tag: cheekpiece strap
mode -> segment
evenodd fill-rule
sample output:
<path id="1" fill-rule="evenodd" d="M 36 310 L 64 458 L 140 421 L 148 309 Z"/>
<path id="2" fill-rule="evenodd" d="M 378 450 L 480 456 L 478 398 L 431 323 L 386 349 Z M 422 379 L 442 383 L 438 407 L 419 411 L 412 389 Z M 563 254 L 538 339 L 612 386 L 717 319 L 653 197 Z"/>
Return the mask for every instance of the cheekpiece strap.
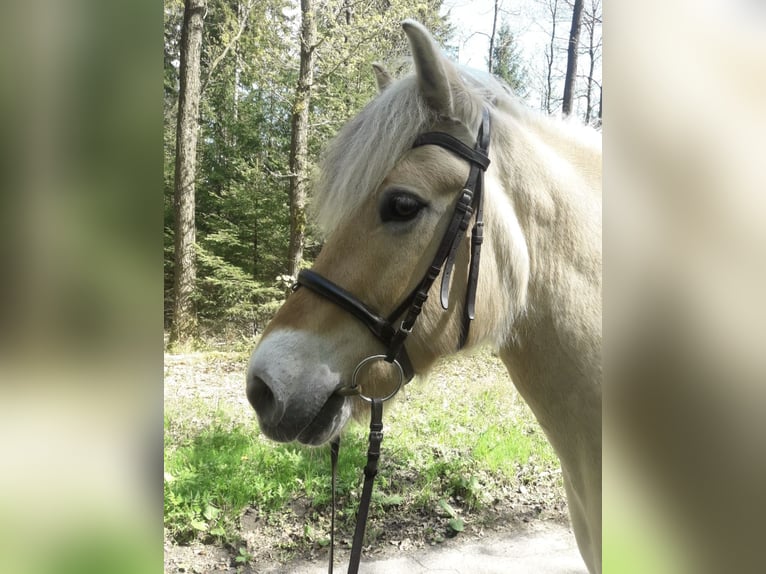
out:
<path id="1" fill-rule="evenodd" d="M 488 153 L 490 138 L 490 121 L 488 108 L 482 110 L 482 118 L 474 149 L 470 147 L 455 137 L 444 132 L 427 132 L 417 137 L 412 147 L 435 145 L 452 152 L 471 163 L 470 171 L 451 223 L 434 260 L 433 266 L 437 266 L 442 273 L 440 300 L 442 306 L 446 311 L 448 304 L 450 283 L 458 246 L 472 218 L 476 217 L 471 235 L 470 259 L 462 321 L 458 349 L 463 348 L 467 340 L 470 324 L 475 316 L 475 303 L 477 288 L 481 246 L 483 239 L 483 192 L 484 174 L 490 164 Z M 420 288 L 430 288 L 431 283 L 424 281 Z"/>

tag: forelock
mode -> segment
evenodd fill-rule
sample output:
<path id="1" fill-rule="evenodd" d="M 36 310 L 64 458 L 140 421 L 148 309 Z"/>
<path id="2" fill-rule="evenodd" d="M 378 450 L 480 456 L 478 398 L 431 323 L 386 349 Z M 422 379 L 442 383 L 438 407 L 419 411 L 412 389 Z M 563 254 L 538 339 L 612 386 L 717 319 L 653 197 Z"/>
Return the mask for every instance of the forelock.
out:
<path id="1" fill-rule="evenodd" d="M 347 123 L 325 149 L 320 165 L 320 173 L 315 190 L 314 211 L 321 230 L 326 234 L 357 209 L 377 188 L 399 159 L 412 145 L 417 135 L 435 121 L 435 115 L 425 104 L 419 95 L 415 76 L 409 76 L 392 84 L 365 106 L 361 112 Z"/>

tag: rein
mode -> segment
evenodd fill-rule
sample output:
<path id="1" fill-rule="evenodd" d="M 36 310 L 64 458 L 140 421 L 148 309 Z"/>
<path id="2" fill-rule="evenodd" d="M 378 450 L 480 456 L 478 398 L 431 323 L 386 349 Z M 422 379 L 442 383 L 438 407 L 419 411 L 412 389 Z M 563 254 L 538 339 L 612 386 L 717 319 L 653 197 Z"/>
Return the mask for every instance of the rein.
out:
<path id="1" fill-rule="evenodd" d="M 410 335 L 426 301 L 430 290 L 438 275 L 442 273 L 440 301 L 444 310 L 448 309 L 449 287 L 458 247 L 474 215 L 475 219 L 472 230 L 469 268 L 458 349 L 462 348 L 467 340 L 471 322 L 475 317 L 475 306 L 483 231 L 483 190 L 484 174 L 490 163 L 488 152 L 490 140 L 490 117 L 486 106 L 482 112 L 482 119 L 474 148 L 470 147 L 451 135 L 443 132 L 428 132 L 417 136 L 412 147 L 436 145 L 454 153 L 471 164 L 469 175 L 455 206 L 452 217 L 430 266 L 420 282 L 389 316 L 384 318 L 349 292 L 312 270 L 301 270 L 293 290 L 303 286 L 340 307 L 361 321 L 386 348 L 386 353 L 367 357 L 358 364 L 353 373 L 351 384 L 337 389 L 334 393 L 344 396 L 356 395 L 370 403 L 371 418 L 367 463 L 364 469 L 364 482 L 348 569 L 349 574 L 358 572 L 369 506 L 383 438 L 382 411 L 383 403 L 391 398 L 414 377 L 415 372 L 404 345 L 406 338 Z M 375 361 L 384 361 L 394 366 L 399 375 L 399 382 L 390 394 L 381 398 L 367 397 L 362 393 L 358 379 L 364 366 Z M 329 574 L 333 573 L 337 464 L 339 449 L 339 436 L 331 444 L 332 488 L 331 537 L 329 556 Z M 394 323 L 403 316 L 397 328 Z"/>

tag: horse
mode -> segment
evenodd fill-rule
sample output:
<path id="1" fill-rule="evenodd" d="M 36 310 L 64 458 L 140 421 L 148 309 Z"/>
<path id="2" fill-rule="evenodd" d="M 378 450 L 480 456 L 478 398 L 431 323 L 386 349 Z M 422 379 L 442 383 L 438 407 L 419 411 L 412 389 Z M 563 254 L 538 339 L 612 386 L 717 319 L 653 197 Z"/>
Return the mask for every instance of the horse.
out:
<path id="1" fill-rule="evenodd" d="M 276 441 L 319 445 L 335 439 L 351 416 L 367 412 L 369 396 L 392 395 L 415 374 L 424 375 L 439 357 L 487 345 L 502 359 L 517 390 L 530 407 L 559 458 L 575 538 L 589 573 L 601 572 L 601 141 L 599 132 L 569 120 L 549 117 L 526 108 L 497 78 L 450 62 L 426 29 L 414 20 L 401 23 L 411 48 L 415 71 L 395 81 L 381 65 L 374 65 L 379 92 L 337 135 L 324 151 L 315 187 L 315 216 L 326 238 L 312 269 L 299 275 L 300 287 L 291 294 L 264 331 L 249 361 L 246 390 L 264 435 Z M 461 210 L 476 224 L 481 215 L 484 234 L 468 243 L 469 224 L 452 227 Z M 479 172 L 484 205 L 464 201 L 469 180 Z M 419 302 L 418 319 L 397 329 L 394 325 Z M 436 271 L 433 264 L 451 232 L 454 238 Z M 480 138 L 488 141 L 488 150 L 478 151 Z M 483 249 L 480 266 L 475 248 Z"/>

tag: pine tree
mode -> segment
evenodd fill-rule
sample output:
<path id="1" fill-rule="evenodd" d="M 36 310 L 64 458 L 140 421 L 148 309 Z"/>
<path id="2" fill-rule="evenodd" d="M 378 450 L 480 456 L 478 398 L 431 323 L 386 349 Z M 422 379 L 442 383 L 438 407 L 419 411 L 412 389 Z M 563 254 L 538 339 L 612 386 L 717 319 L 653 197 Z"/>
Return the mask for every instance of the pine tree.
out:
<path id="1" fill-rule="evenodd" d="M 507 23 L 503 23 L 498 30 L 493 44 L 491 65 L 492 73 L 506 82 L 506 83 L 518 97 L 523 98 L 527 96 L 527 73 L 521 55 L 515 42 L 514 36 Z"/>

